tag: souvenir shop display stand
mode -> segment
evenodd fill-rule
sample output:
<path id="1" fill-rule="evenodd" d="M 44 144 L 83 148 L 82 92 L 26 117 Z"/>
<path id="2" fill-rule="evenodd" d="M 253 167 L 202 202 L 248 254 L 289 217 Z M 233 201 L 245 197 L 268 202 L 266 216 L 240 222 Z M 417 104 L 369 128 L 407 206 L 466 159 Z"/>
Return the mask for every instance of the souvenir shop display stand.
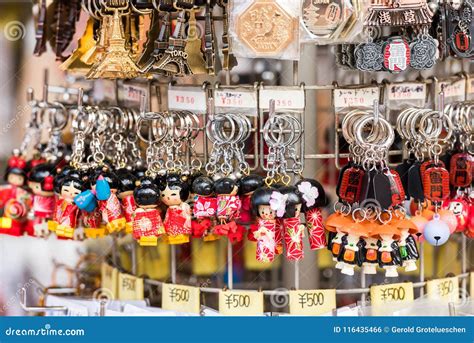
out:
<path id="1" fill-rule="evenodd" d="M 87 78 L 96 79 L 93 88 L 86 89 L 90 85 L 72 88 L 49 85 L 46 71 L 42 100 L 36 101 L 32 89 L 28 90 L 28 101 L 39 112 L 54 107 L 51 132 L 55 132 L 56 114 L 62 109 L 73 111 L 73 133 L 75 134 L 72 155 L 69 161 L 72 171 L 67 172 L 81 176 L 63 175 L 55 195 L 62 199 L 63 188 L 78 188 L 69 206 L 89 220 L 97 209 L 100 217 L 96 226 L 90 224 L 87 238 L 104 237 L 106 232 L 111 236 L 112 246 L 108 265 L 105 261 L 102 268 L 115 273 L 122 273 L 146 286 L 155 287 L 164 293 L 167 286 L 192 287 L 198 294 L 199 311 L 189 311 L 205 317 L 206 311 L 214 311 L 206 306 L 205 294 L 219 295 L 219 308 L 221 307 L 221 295 L 226 292 L 247 292 L 234 286 L 233 242 L 242 240 L 244 233 L 251 232 L 253 222 L 242 223 L 231 214 L 217 215 L 210 220 L 213 224 L 198 239 L 215 239 L 214 235 L 226 241 L 226 272 L 225 289 L 206 285 L 181 285 L 178 279 L 177 244 L 187 243 L 191 234 L 183 234 L 180 230 L 189 224 L 202 224 L 187 203 L 189 193 L 175 205 L 176 194 L 168 194 L 172 188 L 181 199 L 182 184 L 201 172 L 200 177 L 213 179 L 212 182 L 225 180 L 232 184 L 232 191 L 222 193 L 230 203 L 235 195 L 235 179 L 248 176 L 257 169 L 267 177 L 261 177 L 260 185 L 247 194 L 250 207 L 257 203 L 255 192 L 272 190 L 266 202 L 256 205 L 257 229 L 271 227 L 274 232 L 292 232 L 305 225 L 317 226 L 306 213 L 319 213 L 320 242 L 313 236 L 314 251 L 329 246 L 336 267 L 342 274 L 353 275 L 360 272 L 360 285 L 356 288 L 335 288 L 330 290 L 301 290 L 300 260 L 303 258 L 302 237 L 274 238 L 270 249 L 262 243 L 265 239 L 257 238 L 257 261 L 272 262 L 280 244 L 280 255 L 284 245 L 287 258 L 293 266 L 293 280 L 290 289 L 254 289 L 250 291 L 260 294 L 261 311 L 248 313 L 250 315 L 287 315 L 281 312 L 264 312 L 264 296 L 270 297 L 272 305 L 275 298 L 283 297 L 286 304 L 290 303 L 294 291 L 320 292 L 333 291 L 330 295 L 331 304 L 318 314 L 345 315 L 336 307 L 336 296 L 353 295 L 361 298 L 352 314 L 360 315 L 382 313 L 374 310 L 371 312 L 364 309 L 382 305 L 399 309 L 407 308 L 415 301 L 414 290 L 418 290 L 419 298 L 425 300 L 425 290 L 429 299 L 442 287 L 425 277 L 425 244 L 442 245 L 455 230 L 440 222 L 439 210 L 444 209 L 444 201 L 452 200 L 449 189 L 450 175 L 440 160 L 444 145 L 452 144 L 449 140 L 456 129 L 446 113 L 451 103 L 467 103 L 474 93 L 474 76 L 466 71 L 464 61 L 461 60 L 462 72 L 438 79 L 432 76 L 424 80 L 420 71 L 416 80 L 384 81 L 380 83 L 366 80 L 374 72 L 383 70 L 397 73 L 404 70 L 399 59 L 394 63 L 389 53 L 409 46 L 407 37 L 381 37 L 381 42 L 374 43 L 376 29 L 380 28 L 380 35 L 387 24 L 372 16 L 380 10 L 375 4 L 365 22 L 352 24 L 364 27 L 369 38 L 362 42 L 357 41 L 357 48 L 343 40 L 336 50 L 338 63 L 359 73 L 359 84 L 339 85 L 337 82 L 323 85 L 302 83 L 300 79 L 300 62 L 291 56 L 300 53 L 299 41 L 291 41 L 299 31 L 285 28 L 278 19 L 282 16 L 278 3 L 273 0 L 257 0 L 252 4 L 257 12 L 262 4 L 276 9 L 279 15 L 271 19 L 279 26 L 280 35 L 275 35 L 276 42 L 286 46 L 271 58 L 292 60 L 291 85 L 274 86 L 256 82 L 254 85 L 233 84 L 229 66 L 229 36 L 234 39 L 238 57 L 266 57 L 261 51 L 267 44 L 248 43 L 248 27 L 235 21 L 245 22 L 248 9 L 239 17 L 231 11 L 228 13 L 227 1 L 217 1 L 215 5 L 222 7 L 222 15 L 213 16 L 209 0 L 196 5 L 195 1 L 171 1 L 176 6 L 159 18 L 163 21 L 160 34 L 156 38 L 156 52 L 152 53 L 146 68 L 134 62 L 131 56 L 140 56 L 131 33 L 130 44 L 126 44 L 122 31 L 134 25 L 124 26 L 121 16 L 131 16 L 127 3 L 124 7 L 121 1 L 100 1 L 99 5 L 84 1 L 82 8 L 96 20 L 97 49 L 92 55 L 97 59 L 86 67 L 71 67 L 73 60 L 61 66 L 65 69 L 86 69 Z M 111 128 L 104 124 L 118 113 L 126 113 L 122 108 L 127 107 L 127 123 L 124 118 L 114 119 L 110 126 L 123 126 L 112 133 L 119 136 L 133 130 L 124 127 L 133 127 L 142 144 L 147 146 L 145 159 L 138 153 L 137 165 L 148 164 L 139 181 L 133 181 L 132 191 L 136 203 L 130 220 L 125 215 L 115 216 L 114 207 L 125 206 L 116 194 L 120 193 L 107 175 L 111 168 L 104 167 L 106 160 L 101 141 Z M 192 18 L 205 22 L 203 53 L 207 74 L 216 75 L 213 22 L 223 22 L 224 66 L 221 76 L 225 84 L 207 81 L 198 85 L 195 80 L 187 78 L 183 84 L 178 76 L 189 76 L 194 61 L 187 57 L 192 51 L 185 52 L 186 40 L 192 42 L 192 34 L 184 38 L 184 26 L 196 25 Z M 332 149 L 324 153 L 306 153 L 305 135 L 314 133 L 305 123 L 309 116 L 306 105 L 310 93 L 312 99 L 320 91 L 331 92 L 332 119 L 335 126 L 330 126 L 329 145 Z M 460 245 L 461 274 L 448 276 L 451 287 L 442 297 L 443 305 L 451 316 L 457 315 L 458 300 L 463 304 L 469 303 L 468 280 L 472 291 L 474 274 L 468 270 L 468 238 L 464 231 L 455 235 Z M 155 246 L 160 236 L 170 245 L 169 283 L 139 276 L 137 246 Z M 417 28 L 410 38 L 413 61 L 403 61 L 416 71 L 432 68 L 437 58 L 435 39 L 427 33 L 431 18 L 421 15 L 412 23 Z M 333 204 L 326 203 L 316 206 L 315 199 L 325 197 L 322 187 L 316 180 L 302 177 L 308 172 L 304 165 L 309 161 L 329 160 L 342 175 L 338 183 L 337 195 L 339 199 Z M 434 221 L 449 233 L 426 235 L 426 242 L 422 242 L 423 231 L 407 219 L 404 200 L 416 199 L 417 210 L 412 215 L 420 216 L 422 206 L 428 198 L 433 209 L 429 223 Z M 368 285 L 366 275 L 377 274 L 375 263 L 385 272 L 386 280 L 396 276 L 398 281 L 405 276 L 398 277 L 397 267 L 405 268 L 406 271 L 419 270 L 419 281 Z M 391 171 L 404 163 L 421 164 L 427 156 L 424 167 L 417 165 L 420 182 L 430 185 L 416 191 L 406 188 L 405 180 Z M 243 110 L 217 104 L 216 91 L 249 96 L 252 100 L 251 116 Z M 27 313 L 70 314 L 68 305 L 30 306 L 25 286 L 20 293 L 20 304 Z M 403 98 L 390 98 L 390 91 L 412 95 L 418 92 L 416 99 L 421 105 L 396 108 L 402 118 L 396 124 L 390 119 L 391 103 Z M 105 99 L 104 94 L 96 94 L 96 85 L 111 78 L 112 90 L 107 95 L 114 104 L 102 112 L 88 104 L 89 99 Z M 55 297 L 55 304 L 63 297 L 70 299 L 78 293 L 74 288 L 46 288 L 33 278 L 32 281 L 44 298 Z M 130 254 L 130 271 L 121 270 L 119 260 L 120 231 L 133 235 L 128 253 Z M 106 316 L 110 301 L 123 301 L 122 305 L 130 299 L 110 298 L 106 294 L 94 294 L 92 299 L 82 299 L 98 303 L 94 315 Z M 72 232 L 77 228 L 72 224 L 65 231 L 59 218 L 50 221 L 55 223 L 52 230 L 48 221 L 48 229 L 63 239 L 77 239 Z M 377 237 L 377 260 L 354 261 L 360 257 L 362 249 L 370 250 L 367 239 Z M 117 170 L 126 169 L 119 153 L 126 154 L 120 140 L 114 138 Z M 414 245 L 416 258 L 408 254 L 406 245 L 399 262 L 391 254 L 400 254 L 397 241 Z M 48 102 L 51 94 L 78 98 L 75 104 L 70 101 L 65 105 L 60 102 Z M 404 291 L 402 299 L 397 299 L 392 293 L 379 294 L 384 291 L 380 287 L 398 287 Z M 307 16 L 302 16 L 313 39 L 322 39 L 318 26 L 309 25 Z M 388 180 L 383 185 L 387 194 L 377 193 L 375 180 L 382 174 Z M 323 226 L 320 208 L 334 205 L 334 210 Z M 191 104 L 180 104 L 170 96 L 170 91 L 185 99 L 195 95 Z M 354 177 L 358 177 L 359 194 L 364 186 L 366 194 L 363 196 L 347 189 L 354 185 Z M 397 28 L 404 27 L 397 19 L 405 8 L 395 9 L 392 15 Z M 92 163 L 95 169 L 94 175 L 81 174 L 83 166 Z M 90 156 L 86 156 L 84 136 L 90 135 Z M 269 219 L 262 215 L 260 207 L 271 210 L 274 217 Z M 146 199 L 139 204 L 138 190 L 147 190 Z M 417 10 L 419 13 L 431 12 L 423 1 Z M 415 53 L 420 45 L 426 49 L 426 58 Z M 139 18 L 150 9 L 133 8 Z M 203 15 L 195 15 L 195 6 L 202 6 L 205 10 Z M 403 142 L 394 149 L 395 131 Z M 342 28 L 331 28 L 331 35 L 342 35 Z M 349 144 L 349 152 L 342 151 L 342 138 Z M 163 106 L 163 89 L 168 92 L 167 107 Z M 461 123 L 472 130 L 472 122 L 466 124 L 463 118 L 454 117 Z M 293 193 L 298 193 L 299 203 L 290 204 Z M 241 9 L 245 0 L 235 1 L 234 9 Z M 159 202 L 166 207 L 164 217 L 157 208 Z M 398 300 L 405 300 L 405 292 L 411 292 L 411 303 Z M 91 10 L 94 6 L 103 6 L 104 13 Z M 170 1 L 160 1 L 159 13 Z M 247 138 L 253 137 L 250 149 L 246 150 Z M 142 127 L 149 120 L 147 134 L 143 134 Z M 143 214 L 147 226 L 135 218 Z M 425 109 L 428 97 L 434 109 Z M 365 54 L 372 53 L 379 57 L 369 60 Z M 471 150 L 465 158 L 473 164 Z M 393 157 L 397 157 L 404 162 L 393 164 Z M 407 162 L 411 154 L 420 160 Z M 344 254 L 332 246 L 344 246 Z M 246 315 L 245 311 L 222 313 Z M 368 263 L 374 272 L 363 271 Z M 112 286 L 103 281 L 101 290 Z M 467 137 L 468 145 L 472 132 L 463 132 Z M 471 107 L 465 115 L 471 121 Z M 370 225 L 370 235 L 362 223 Z M 401 238 L 405 228 L 409 238 Z M 340 161 L 347 158 L 351 162 L 345 165 Z M 62 50 L 56 47 L 56 54 L 62 56 Z M 341 20 L 344 28 L 350 19 Z M 300 221 L 304 213 L 306 221 L 304 225 Z M 229 125 L 219 124 L 219 120 L 231 123 Z M 458 219 L 451 212 L 451 222 Z M 355 7 L 345 8 L 353 14 Z M 293 176 L 296 185 L 289 185 Z M 397 244 L 396 253 L 390 245 Z M 145 35 L 136 41 L 149 39 Z M 160 111 L 153 110 L 157 103 Z M 171 137 L 170 142 L 160 142 Z M 379 180 L 377 191 L 382 188 Z M 421 112 L 415 116 L 415 108 Z M 132 300 L 143 300 L 143 296 Z M 171 17 L 176 23 L 171 25 Z M 344 30 L 352 30 L 349 25 Z M 405 90 L 395 90 L 397 86 Z M 189 213 L 189 218 L 181 213 Z M 396 230 L 396 234 L 386 230 Z M 164 79 L 153 76 L 155 73 Z M 154 196 L 152 204 L 149 199 Z M 200 53 L 201 45 L 197 44 Z"/>

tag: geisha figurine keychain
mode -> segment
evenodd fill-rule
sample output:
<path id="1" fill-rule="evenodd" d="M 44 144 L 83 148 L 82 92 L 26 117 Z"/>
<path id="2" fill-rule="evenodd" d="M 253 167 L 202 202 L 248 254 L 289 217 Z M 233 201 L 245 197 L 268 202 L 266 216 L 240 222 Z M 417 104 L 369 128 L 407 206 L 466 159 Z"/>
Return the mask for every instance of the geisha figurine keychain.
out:
<path id="1" fill-rule="evenodd" d="M 54 165 L 49 163 L 42 163 L 32 168 L 28 175 L 28 186 L 33 194 L 32 205 L 32 211 L 30 211 L 31 216 L 27 230 L 29 235 L 40 237 L 45 237 L 49 235 L 48 225 L 48 221 L 52 219 L 55 207 L 54 184 L 54 178 L 56 169 Z"/>
<path id="2" fill-rule="evenodd" d="M 268 187 L 260 187 L 252 195 L 251 201 L 253 214 L 257 217 L 256 227 L 252 234 L 253 240 L 257 241 L 256 260 L 263 262 L 272 262 L 278 252 L 276 242 L 276 231 L 280 229 L 277 220 L 277 213 L 271 206 L 270 202 L 271 202 L 273 193 L 279 194 L 276 188 Z"/>
<path id="3" fill-rule="evenodd" d="M 180 244 L 189 242 L 189 238 L 192 234 L 191 215 L 191 208 L 187 202 L 190 191 L 190 187 L 187 176 L 171 173 L 163 177 L 159 177 L 160 198 L 162 203 L 167 206 L 167 208 L 164 220 L 164 225 L 166 233 L 165 240 L 168 244 Z"/>
<path id="4" fill-rule="evenodd" d="M 206 176 L 199 176 L 192 182 L 192 191 L 194 195 L 194 199 L 193 212 L 194 220 L 192 221 L 193 237 L 198 238 L 202 238 L 206 241 L 218 240 L 219 236 L 213 234 L 213 229 L 215 225 L 215 221 L 217 210 L 217 199 L 214 190 L 214 181 L 210 178 Z"/>

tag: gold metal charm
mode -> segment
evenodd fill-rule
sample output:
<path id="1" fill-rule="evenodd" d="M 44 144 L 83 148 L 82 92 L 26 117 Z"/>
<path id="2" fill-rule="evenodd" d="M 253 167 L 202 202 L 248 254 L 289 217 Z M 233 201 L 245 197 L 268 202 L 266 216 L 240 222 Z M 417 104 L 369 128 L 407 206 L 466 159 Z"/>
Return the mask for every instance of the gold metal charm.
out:
<path id="1" fill-rule="evenodd" d="M 257 54 L 264 55 L 269 55 L 278 53 L 285 49 L 292 42 L 295 37 L 295 28 L 297 24 L 297 20 L 289 14 L 273 0 L 256 0 L 237 18 L 237 33 L 240 39 L 252 50 Z"/>
<path id="2" fill-rule="evenodd" d="M 89 70 L 91 65 L 83 62 L 81 58 L 86 52 L 95 47 L 96 43 L 93 36 L 94 36 L 93 32 L 94 20 L 93 18 L 89 18 L 83 35 L 78 42 L 78 47 L 74 51 L 59 67 L 61 70 L 66 71 L 66 70 L 83 75 L 87 74 Z"/>
<path id="3" fill-rule="evenodd" d="M 197 22 L 195 16 L 195 11 L 191 9 L 190 14 L 188 21 L 188 35 L 186 44 L 185 51 L 188 55 L 187 60 L 193 74 L 206 74 L 207 72 L 205 66 L 205 62 L 201 50 L 202 45 L 202 41 L 197 28 Z"/>
<path id="4" fill-rule="evenodd" d="M 140 71 L 130 56 L 130 51 L 126 50 L 126 42 L 123 36 L 123 29 L 121 23 L 121 15 L 118 8 L 114 8 L 113 13 L 111 33 L 106 52 L 101 60 L 94 64 L 91 70 L 87 76 L 89 78 L 133 78 L 138 76 Z"/>

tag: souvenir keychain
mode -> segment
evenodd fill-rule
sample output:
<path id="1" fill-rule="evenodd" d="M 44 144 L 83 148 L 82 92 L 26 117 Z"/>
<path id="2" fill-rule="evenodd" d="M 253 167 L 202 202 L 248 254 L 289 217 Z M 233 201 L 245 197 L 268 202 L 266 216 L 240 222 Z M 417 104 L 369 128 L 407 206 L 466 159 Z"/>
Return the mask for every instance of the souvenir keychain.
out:
<path id="1" fill-rule="evenodd" d="M 253 233 L 253 239 L 257 242 L 256 259 L 261 262 L 271 262 L 274 260 L 277 250 L 275 236 L 277 228 L 277 212 L 273 210 L 270 203 L 273 195 L 278 193 L 277 189 L 270 187 L 261 187 L 254 192 L 251 199 L 252 209 L 253 212 L 257 218 L 257 222 L 256 227 Z"/>
<path id="2" fill-rule="evenodd" d="M 20 156 L 20 150 L 15 150 L 7 163 L 7 168 L 5 174 L 5 180 L 7 184 L 0 187 L 0 207 L 3 211 L 3 215 L 0 220 L 0 233 L 10 234 L 8 235 L 18 236 L 22 235 L 26 222 L 26 217 L 30 201 L 30 195 L 26 189 L 27 175 L 28 172 L 26 160 Z"/>
<path id="3" fill-rule="evenodd" d="M 169 244 L 180 244 L 189 242 L 189 238 L 192 234 L 191 217 L 191 209 L 187 201 L 190 191 L 190 186 L 188 183 L 187 176 L 181 176 L 177 174 L 169 174 L 159 180 L 160 196 L 161 203 L 167 206 L 165 217 L 163 222 L 166 232 L 165 241 Z"/>
<path id="4" fill-rule="evenodd" d="M 137 186 L 133 192 L 133 196 L 136 207 L 132 214 L 132 232 L 133 238 L 137 240 L 140 246 L 156 246 L 158 238 L 165 233 L 165 231 L 158 208 L 158 203 L 160 199 L 160 191 L 158 187 L 152 179 L 146 177 L 137 182 Z"/>
<path id="5" fill-rule="evenodd" d="M 49 235 L 48 222 L 53 216 L 55 206 L 54 185 L 55 168 L 54 164 L 44 163 L 36 166 L 28 173 L 28 188 L 33 192 L 32 207 L 32 212 L 33 218 L 30 218 L 30 228 L 27 230 L 29 234 L 39 237 L 45 237 Z"/>
<path id="6" fill-rule="evenodd" d="M 303 199 L 302 211 L 305 215 L 306 226 L 308 231 L 308 238 L 311 250 L 316 250 L 325 248 L 327 244 L 326 241 L 325 230 L 323 224 L 322 214 L 320 208 L 327 205 L 327 199 L 323 188 L 319 182 L 313 179 L 303 179 L 296 184 L 296 186 Z"/>
<path id="7" fill-rule="evenodd" d="M 215 220 L 217 211 L 217 200 L 214 189 L 214 182 L 211 178 L 204 176 L 200 176 L 195 179 L 192 184 L 192 189 L 194 196 L 193 215 L 195 219 L 192 221 L 193 237 L 202 238 L 206 241 L 211 241 L 220 238 L 212 233 L 215 224 Z"/>
<path id="8" fill-rule="evenodd" d="M 118 191 L 117 195 L 121 203 L 123 213 L 126 221 L 125 228 L 125 233 L 133 233 L 133 220 L 132 216 L 134 211 L 136 210 L 136 206 L 133 193 L 136 187 L 137 177 L 130 171 L 126 169 L 121 169 L 117 171 L 118 183 L 119 181 Z"/>

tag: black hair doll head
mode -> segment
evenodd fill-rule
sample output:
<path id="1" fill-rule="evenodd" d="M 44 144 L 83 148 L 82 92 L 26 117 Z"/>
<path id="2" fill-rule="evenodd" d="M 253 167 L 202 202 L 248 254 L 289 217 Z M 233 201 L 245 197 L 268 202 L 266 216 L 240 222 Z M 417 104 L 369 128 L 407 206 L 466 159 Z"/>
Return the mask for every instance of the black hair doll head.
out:
<path id="1" fill-rule="evenodd" d="M 118 180 L 118 195 L 124 195 L 131 194 L 134 190 L 136 186 L 135 182 L 136 184 L 137 178 L 132 172 L 125 168 L 123 168 L 116 171 L 116 175 Z"/>
<path id="2" fill-rule="evenodd" d="M 238 186 L 236 181 L 230 178 L 225 177 L 219 179 L 215 181 L 214 185 L 215 193 L 218 195 L 236 195 L 238 192 Z"/>
<path id="3" fill-rule="evenodd" d="M 136 205 L 140 207 L 145 207 L 152 208 L 157 206 L 160 198 L 160 191 L 152 179 L 146 177 L 139 181 L 139 186 L 135 188 L 133 194 L 135 201 Z"/>
<path id="4" fill-rule="evenodd" d="M 26 182 L 27 174 L 28 169 L 26 160 L 20 156 L 20 151 L 14 151 L 12 157 L 8 161 L 8 162 L 5 174 L 5 181 L 12 185 L 20 187 L 24 186 Z"/>
<path id="5" fill-rule="evenodd" d="M 67 176 L 62 179 L 60 185 L 60 194 L 61 198 L 62 198 L 68 202 L 73 203 L 74 197 L 78 195 L 86 189 L 85 185 L 85 181 L 73 176 Z"/>
<path id="6" fill-rule="evenodd" d="M 110 169 L 106 167 L 100 167 L 98 168 L 93 170 L 89 176 L 91 186 L 94 187 L 99 176 L 101 176 L 109 183 L 110 189 L 114 190 L 118 190 L 119 188 L 119 180 L 116 174 Z"/>
<path id="7" fill-rule="evenodd" d="M 239 194 L 242 195 L 247 195 L 251 194 L 257 189 L 264 186 L 264 179 L 261 175 L 252 174 L 242 178 L 239 183 Z"/>
<path id="8" fill-rule="evenodd" d="M 34 194 L 40 195 L 49 196 L 53 195 L 54 185 L 55 165 L 47 163 L 43 163 L 36 166 L 29 172 L 28 177 L 28 185 Z"/>
<path id="9" fill-rule="evenodd" d="M 251 202 L 252 210 L 253 214 L 263 219 L 276 219 L 276 212 L 270 208 L 270 202 L 273 192 L 278 192 L 276 188 L 270 187 L 261 187 L 254 191 L 251 198 Z"/>
<path id="10" fill-rule="evenodd" d="M 182 176 L 172 173 L 174 174 L 168 174 L 165 180 L 163 180 L 160 184 L 161 202 L 167 206 L 178 206 L 182 203 L 186 201 L 189 197 L 190 189 L 187 176 Z"/>
<path id="11" fill-rule="evenodd" d="M 55 193 L 58 194 L 61 192 L 61 185 L 64 178 L 69 176 L 72 177 L 79 179 L 83 179 L 84 175 L 77 169 L 73 167 L 68 165 L 69 166 L 66 166 L 61 169 L 56 170 L 56 174 L 54 178 L 53 184 Z"/>
<path id="12" fill-rule="evenodd" d="M 287 195 L 286 205 L 285 212 L 283 218 L 289 218 L 298 217 L 301 212 L 302 202 L 302 198 L 300 193 L 295 186 L 283 186 L 278 189 L 278 193 L 279 192 L 284 195 Z"/>
<path id="13" fill-rule="evenodd" d="M 192 192 L 196 194 L 196 195 L 205 196 L 211 196 L 214 192 L 214 183 L 212 179 L 208 177 L 204 176 L 200 176 L 195 179 L 192 184 Z"/>
<path id="14" fill-rule="evenodd" d="M 313 179 L 306 178 L 301 180 L 295 185 L 303 200 L 302 205 L 302 211 L 305 212 L 313 209 L 327 206 L 328 202 L 324 189 L 321 184 L 317 181 Z"/>

